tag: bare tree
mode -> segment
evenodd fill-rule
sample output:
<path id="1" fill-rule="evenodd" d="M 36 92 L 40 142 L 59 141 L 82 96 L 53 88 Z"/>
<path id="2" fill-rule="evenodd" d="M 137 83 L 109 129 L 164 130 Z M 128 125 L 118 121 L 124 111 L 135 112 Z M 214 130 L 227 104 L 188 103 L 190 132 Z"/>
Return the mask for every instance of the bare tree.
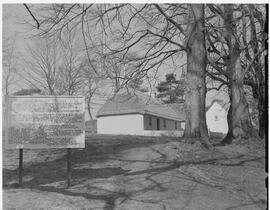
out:
<path id="1" fill-rule="evenodd" d="M 61 49 L 60 47 L 61 53 L 61 57 L 60 59 L 61 65 L 59 69 L 61 76 L 62 74 L 61 80 L 61 84 L 58 85 L 59 89 L 59 94 L 63 94 L 72 95 L 78 93 L 83 87 L 83 81 L 85 80 L 84 75 L 82 70 L 83 66 L 83 59 L 85 58 L 85 54 L 83 53 L 82 52 L 81 48 L 81 44 L 76 36 L 76 31 L 72 31 L 68 30 L 65 33 L 64 37 L 61 41 Z"/>
<path id="2" fill-rule="evenodd" d="M 136 59 L 136 64 L 134 69 L 125 80 L 126 85 L 130 79 L 135 78 L 140 74 L 146 77 L 151 73 L 156 72 L 161 68 L 170 68 L 175 67 L 185 60 L 184 56 L 187 55 L 187 76 L 188 80 L 187 85 L 190 90 L 187 96 L 187 115 L 187 119 L 185 137 L 202 137 L 205 139 L 204 143 L 208 145 L 208 137 L 205 116 L 205 72 L 206 64 L 204 60 L 206 56 L 204 38 L 204 5 L 170 4 L 156 4 L 134 5 L 130 4 L 98 5 L 72 4 L 74 5 L 53 5 L 49 7 L 50 15 L 37 18 L 40 22 L 41 33 L 61 37 L 63 29 L 69 27 L 73 29 L 80 28 L 88 57 L 91 62 L 90 56 L 92 47 L 99 47 L 104 55 L 104 50 L 113 54 L 124 60 L 127 55 L 131 52 L 138 52 Z M 115 79 L 122 78 L 118 74 Z M 195 85 L 194 78 L 198 84 Z M 116 87 L 119 81 L 116 81 Z"/>
<path id="3" fill-rule="evenodd" d="M 81 90 L 81 93 L 86 96 L 85 97 L 86 102 L 87 106 L 88 113 L 91 120 L 93 119 L 92 112 L 93 98 L 96 96 L 101 96 L 103 95 L 102 91 L 104 88 L 103 89 L 105 79 L 102 77 L 97 75 L 94 71 L 89 64 L 87 59 L 85 59 L 81 66 L 82 68 L 82 72 L 84 80 L 83 83 Z M 92 65 L 97 65 L 97 62 L 92 61 Z"/>
<path id="4" fill-rule="evenodd" d="M 128 86 L 130 88 L 134 90 L 136 90 L 142 92 L 147 92 L 150 90 L 146 87 L 144 87 L 144 81 L 143 79 L 145 78 L 136 77 L 138 78 L 135 78 L 129 81 Z"/>
<path id="5" fill-rule="evenodd" d="M 6 39 L 4 40 L 3 41 L 3 46 L 2 50 L 3 54 L 2 60 L 3 64 L 3 73 L 2 78 L 3 84 L 2 82 L 3 87 L 2 90 L 4 94 L 5 95 L 9 95 L 12 87 L 18 81 L 18 77 L 17 73 L 18 67 L 19 57 L 18 53 L 15 48 L 15 39 Z"/>
<path id="6" fill-rule="evenodd" d="M 54 95 L 58 95 L 58 86 L 60 85 L 62 76 L 59 71 L 60 65 L 60 46 L 55 41 L 47 39 L 38 39 L 33 46 L 29 46 L 28 49 L 29 54 L 25 61 L 26 69 L 24 69 L 24 73 L 26 82 L 33 84 L 40 89 L 45 93 Z"/>
<path id="7" fill-rule="evenodd" d="M 246 138 L 252 135 L 252 126 L 248 108 L 248 104 L 245 97 L 244 88 L 244 78 L 245 72 L 241 65 L 241 60 L 240 56 L 241 52 L 240 48 L 240 44 L 235 35 L 236 34 L 236 28 L 233 22 L 234 18 L 233 5 L 224 5 L 224 22 L 226 33 L 225 39 L 227 39 L 229 48 L 229 57 L 227 65 L 228 69 L 228 75 L 230 79 L 229 89 L 230 91 L 231 105 L 231 109 L 228 114 L 231 114 L 231 125 L 228 133 L 232 132 L 232 137 L 237 139 Z"/>
<path id="8" fill-rule="evenodd" d="M 136 60 L 136 54 L 134 53 L 127 53 L 129 54 L 123 57 L 123 53 L 115 54 L 109 53 L 107 54 L 99 54 L 99 58 L 98 59 L 100 63 L 99 72 L 99 76 L 100 76 L 105 79 L 112 84 L 113 92 L 113 93 L 117 93 L 118 91 L 124 87 L 130 86 L 128 85 L 135 77 L 134 75 L 132 76 L 133 73 L 136 72 L 135 65 L 137 64 L 135 60 Z M 140 74 L 139 75 L 139 71 L 136 75 L 136 78 L 139 78 Z"/>
<path id="9" fill-rule="evenodd" d="M 72 5 L 63 4 L 59 5 L 53 5 L 45 7 L 48 14 L 35 19 L 40 21 L 41 34 L 62 36 L 64 29 L 68 27 L 72 30 L 80 27 L 82 39 L 85 44 L 85 49 L 89 56 L 92 52 L 93 47 L 102 47 L 101 53 L 105 55 L 114 53 L 116 57 L 124 59 L 130 52 L 140 52 L 136 59 L 137 63 L 135 71 L 131 74 L 129 78 L 136 77 L 138 73 L 143 73 L 146 75 L 150 69 L 158 70 L 162 65 L 168 65 L 168 62 L 178 63 L 176 61 L 185 49 L 183 40 L 184 36 L 181 24 L 186 24 L 182 17 L 187 14 L 187 7 L 180 5 L 164 5 L 164 9 L 157 5 L 136 5 L 126 4 L 96 5 L 74 4 Z M 180 14 L 174 14 L 178 9 Z M 91 66 L 91 58 L 89 62 Z"/>
<path id="10" fill-rule="evenodd" d="M 80 50 L 80 46 L 74 36 L 74 34 L 68 31 L 63 39 L 59 42 L 54 38 L 48 38 L 40 39 L 36 40 L 35 44 L 27 48 L 29 53 L 25 59 L 24 79 L 29 83 L 38 88 L 42 90 L 42 92 L 46 94 L 59 95 L 72 95 L 78 93 L 82 86 L 84 80 L 83 76 L 82 67 L 82 61 L 85 56 Z"/>
<path id="11" fill-rule="evenodd" d="M 250 86 L 252 89 L 253 97 L 257 100 L 257 104 L 259 123 L 259 135 L 262 139 L 265 135 L 266 129 L 266 112 L 267 108 L 266 104 L 265 81 L 266 74 L 265 73 L 265 64 L 267 52 L 266 45 L 267 36 L 266 27 L 267 22 L 266 17 L 266 5 L 256 5 L 251 4 L 247 5 L 242 5 L 242 13 L 248 17 L 243 18 L 243 25 L 242 40 L 246 47 L 244 51 L 244 55 L 241 63 L 246 72 L 244 80 L 244 84 Z"/>
<path id="12" fill-rule="evenodd" d="M 259 37 L 266 37 L 261 30 L 260 33 L 255 33 L 254 26 L 250 20 L 251 17 L 253 17 L 252 12 L 248 9 L 251 5 L 208 5 L 211 14 L 214 18 L 207 23 L 209 33 L 207 33 L 208 49 L 209 54 L 208 57 L 209 67 L 208 76 L 218 82 L 220 84 L 215 89 L 220 90 L 223 86 L 227 87 L 231 105 L 227 116 L 229 131 L 222 143 L 231 143 L 233 139 L 237 139 L 246 138 L 254 135 L 250 119 L 248 105 L 245 94 L 244 84 L 250 85 L 254 91 L 264 91 L 263 82 L 264 84 L 264 76 L 262 64 L 263 62 L 261 58 L 259 62 L 254 62 L 263 54 L 264 48 L 262 43 L 264 38 L 260 41 L 255 39 L 256 35 Z M 259 29 L 264 23 L 262 15 L 260 12 L 261 24 L 257 24 L 256 28 Z M 262 89 L 256 89 L 259 88 L 259 83 L 260 83 Z M 261 80 L 258 84 L 257 79 Z M 260 71 L 258 68 L 260 65 Z"/>
<path id="13" fill-rule="evenodd" d="M 189 36 L 187 42 L 187 84 L 185 102 L 186 100 L 186 114 L 187 114 L 185 126 L 185 131 L 184 135 L 188 137 L 202 137 L 207 145 L 209 145 L 208 138 L 208 131 L 206 123 L 205 106 L 206 87 L 205 83 L 206 61 L 205 37 L 204 26 L 204 5 L 197 5 L 193 4 L 195 5 L 190 5 L 190 21 Z"/>

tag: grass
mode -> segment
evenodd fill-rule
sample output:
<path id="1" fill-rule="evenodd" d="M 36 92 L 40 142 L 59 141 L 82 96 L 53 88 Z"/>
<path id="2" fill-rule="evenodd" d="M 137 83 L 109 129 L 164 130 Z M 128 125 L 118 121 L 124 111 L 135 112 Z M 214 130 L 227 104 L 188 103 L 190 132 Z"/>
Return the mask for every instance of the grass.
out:
<path id="1" fill-rule="evenodd" d="M 66 149 L 36 150 L 24 150 L 24 184 L 22 188 L 18 188 L 18 150 L 5 150 L 3 156 L 3 201 L 5 209 L 110 209 L 151 209 L 155 210 L 166 209 L 266 209 L 266 191 L 264 187 L 264 179 L 266 175 L 264 171 L 264 161 L 265 157 L 262 151 L 251 151 L 246 148 L 237 148 L 228 146 L 221 148 L 216 148 L 212 151 L 204 150 L 198 143 L 192 144 L 188 143 L 187 139 L 180 138 L 110 135 L 87 135 L 85 149 L 72 149 L 72 187 L 66 188 Z"/>

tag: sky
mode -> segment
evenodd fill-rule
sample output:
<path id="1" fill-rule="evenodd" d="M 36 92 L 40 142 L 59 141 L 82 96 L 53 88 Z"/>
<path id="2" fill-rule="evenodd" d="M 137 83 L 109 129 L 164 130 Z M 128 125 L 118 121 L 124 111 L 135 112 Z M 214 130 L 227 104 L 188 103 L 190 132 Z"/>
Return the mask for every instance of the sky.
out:
<path id="1" fill-rule="evenodd" d="M 23 40 L 25 40 L 24 36 L 29 29 L 23 22 L 28 16 L 27 12 L 23 6 L 22 4 L 3 4 L 2 7 L 2 15 L 3 19 L 2 20 L 3 22 L 2 26 L 3 26 L 2 30 L 3 38 L 7 38 L 16 37 L 17 40 L 18 38 L 18 42 L 17 45 L 22 49 L 24 44 Z"/>
<path id="2" fill-rule="evenodd" d="M 3 20 L 2 18 L 3 24 L 2 32 L 3 36 L 3 40 L 6 38 L 15 38 L 16 40 L 16 48 L 20 53 L 24 55 L 26 53 L 25 49 L 28 44 L 31 43 L 31 40 L 28 35 L 30 30 L 29 25 L 25 24 L 25 20 L 27 19 L 31 21 L 32 20 L 25 8 L 22 4 L 4 4 L 2 5 L 3 15 Z M 207 94 L 207 99 L 206 104 L 210 104 L 214 97 L 215 98 L 220 98 L 226 101 L 228 100 L 228 99 L 224 93 L 217 93 L 216 91 L 212 91 L 208 93 Z M 161 81 L 165 79 L 165 75 L 171 72 L 165 67 L 159 71 L 158 76 L 158 81 Z M 180 74 L 176 72 L 175 72 L 173 72 L 179 74 L 177 75 L 179 78 Z M 20 88 L 22 88 L 21 85 Z"/>
<path id="3" fill-rule="evenodd" d="M 21 57 L 21 55 L 25 55 L 25 50 L 26 46 L 32 41 L 25 35 L 27 35 L 30 28 L 25 24 L 24 23 L 28 16 L 27 12 L 23 6 L 22 4 L 3 4 L 2 7 L 2 43 L 3 41 L 2 45 L 3 47 L 6 43 L 8 39 L 10 44 L 14 42 L 15 47 L 13 48 L 16 49 L 16 53 Z M 11 92 L 17 91 L 25 87 L 23 85 L 21 82 L 16 84 L 11 88 Z M 22 81 L 19 78 L 18 81 Z M 20 69 L 21 65 L 19 65 Z"/>
<path id="4" fill-rule="evenodd" d="M 31 36 L 29 40 L 29 36 L 31 29 L 29 25 L 25 24 L 26 20 L 28 20 L 33 23 L 33 19 L 30 16 L 25 8 L 22 4 L 3 4 L 3 20 L 2 18 L 3 24 L 3 40 L 7 38 L 12 38 L 16 40 L 15 45 L 16 45 L 16 49 L 23 55 L 27 55 L 26 47 L 31 44 Z M 161 68 L 157 75 L 158 81 L 158 82 L 164 80 L 167 73 L 171 73 L 171 70 L 168 70 L 168 67 L 164 67 L 162 68 Z M 181 73 L 180 73 L 176 71 L 174 72 L 179 78 Z"/>

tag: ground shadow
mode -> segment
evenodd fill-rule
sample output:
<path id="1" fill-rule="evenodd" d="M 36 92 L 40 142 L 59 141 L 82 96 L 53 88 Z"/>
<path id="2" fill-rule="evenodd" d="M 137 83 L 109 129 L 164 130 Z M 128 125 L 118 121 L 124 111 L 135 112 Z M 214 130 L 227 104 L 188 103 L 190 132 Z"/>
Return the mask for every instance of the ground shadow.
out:
<path id="1" fill-rule="evenodd" d="M 243 165 L 248 162 L 261 161 L 262 157 L 252 157 L 248 158 L 244 155 L 239 155 L 231 158 L 233 162 L 225 156 L 220 156 L 216 158 L 207 158 L 203 160 L 180 161 L 164 161 L 165 156 L 161 154 L 161 160 L 140 160 L 118 159 L 116 160 L 130 162 L 130 163 L 137 162 L 162 163 L 162 166 L 158 166 L 137 171 L 131 171 L 125 170 L 119 167 L 90 168 L 91 164 L 104 161 L 112 160 L 111 155 L 119 153 L 122 151 L 140 147 L 150 147 L 156 144 L 161 144 L 169 142 L 167 139 L 156 141 L 150 139 L 139 143 L 133 139 L 125 141 L 124 140 L 118 141 L 107 139 L 106 142 L 92 141 L 86 141 L 86 149 L 72 149 L 72 165 L 81 164 L 85 163 L 90 167 L 82 168 L 72 168 L 72 185 L 77 185 L 85 181 L 98 178 L 106 179 L 114 176 L 123 175 L 127 177 L 139 175 L 145 175 L 145 179 L 150 180 L 153 184 L 142 189 L 129 192 L 128 194 L 124 192 L 115 192 L 111 191 L 105 194 L 99 195 L 91 193 L 79 192 L 75 192 L 70 189 L 63 187 L 47 186 L 53 183 L 67 180 L 66 179 L 66 156 L 64 150 L 62 157 L 55 160 L 36 163 L 26 163 L 24 167 L 24 177 L 29 177 L 29 180 L 25 180 L 22 188 L 35 189 L 42 191 L 62 193 L 61 194 L 73 196 L 80 196 L 89 199 L 101 200 L 105 202 L 106 206 L 104 209 L 108 210 L 114 208 L 116 200 L 120 198 L 124 201 L 131 198 L 133 194 L 143 193 L 157 188 L 159 191 L 166 191 L 162 184 L 151 178 L 154 175 L 170 171 L 178 168 L 182 166 L 209 164 L 236 167 Z M 3 180 L 4 188 L 12 188 L 19 187 L 15 184 L 18 178 L 18 169 L 15 170 L 11 170 L 3 168 Z M 43 151 L 43 155 L 47 156 L 51 155 L 49 151 L 47 153 Z"/>
<path id="2" fill-rule="evenodd" d="M 94 163 L 104 162 L 110 159 L 111 155 L 126 150 L 134 148 L 152 146 L 150 145 L 161 144 L 177 140 L 174 138 L 160 138 L 146 137 L 142 139 L 138 137 L 130 136 L 95 135 L 86 139 L 86 145 L 84 149 L 72 149 L 71 160 L 73 167 L 77 164 L 85 164 L 90 165 Z M 38 152 L 37 156 L 43 158 L 45 162 L 35 162 L 35 160 L 31 160 L 31 162 L 23 162 L 23 175 L 33 177 L 31 181 L 27 181 L 29 185 L 42 184 L 46 184 L 50 182 L 54 182 L 61 181 L 66 179 L 66 162 L 67 158 L 66 153 L 66 149 L 60 149 L 62 150 L 60 158 L 49 161 L 47 159 L 54 155 L 50 153 L 55 150 L 46 149 L 42 150 L 37 150 Z M 124 173 L 122 168 L 110 168 L 94 169 L 89 168 L 85 169 L 72 169 L 72 176 L 74 179 L 81 178 L 104 178 Z M 13 186 L 12 184 L 17 182 L 18 178 L 18 168 L 13 170 L 5 168 L 3 163 L 3 187 L 8 188 Z M 30 153 L 35 152 L 35 150 L 24 150 L 24 154 Z M 18 160 L 15 158 L 16 162 L 10 164 L 18 165 Z M 10 152 L 14 153 L 14 151 L 6 150 L 2 153 Z"/>

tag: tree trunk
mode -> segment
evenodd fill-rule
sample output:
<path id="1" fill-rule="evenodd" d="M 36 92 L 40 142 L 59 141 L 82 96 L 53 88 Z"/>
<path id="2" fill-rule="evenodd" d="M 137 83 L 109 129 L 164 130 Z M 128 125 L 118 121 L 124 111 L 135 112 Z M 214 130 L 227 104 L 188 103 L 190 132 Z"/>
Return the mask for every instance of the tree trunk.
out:
<path id="1" fill-rule="evenodd" d="M 233 21 L 233 5 L 226 4 L 224 7 L 224 21 L 226 33 L 225 38 L 227 40 L 229 49 L 229 55 L 227 63 L 227 70 L 229 78 L 229 92 L 231 103 L 230 110 L 228 114 L 228 133 L 222 143 L 230 143 L 234 141 L 238 141 L 249 138 L 252 134 L 252 126 L 247 101 L 245 97 L 244 90 L 244 71 L 241 66 L 240 53 L 241 53 L 239 44 L 234 35 L 234 31 L 236 31 Z"/>
<path id="2" fill-rule="evenodd" d="M 241 66 L 240 55 L 240 51 L 237 55 L 233 53 L 232 56 L 236 56 L 232 58 L 232 70 L 231 68 L 232 73 L 231 90 L 232 98 L 231 102 L 232 110 L 232 120 L 233 138 L 239 140 L 243 138 L 249 138 L 252 134 L 253 127 L 252 127 L 249 110 L 247 101 L 245 97 L 244 90 L 243 79 L 244 81 L 244 72 Z"/>
<path id="3" fill-rule="evenodd" d="M 227 144 L 231 144 L 232 143 L 233 135 L 232 119 L 232 106 L 230 105 L 227 115 L 228 130 L 227 134 L 220 144 L 218 145 L 222 146 Z"/>
<path id="4" fill-rule="evenodd" d="M 267 114 L 266 111 L 267 108 L 265 98 L 265 88 L 264 84 L 262 84 L 259 86 L 258 97 L 258 107 L 259 117 L 258 115 L 259 121 L 259 136 L 260 138 L 264 138 L 265 137 L 266 127 Z"/>
<path id="5" fill-rule="evenodd" d="M 190 7 L 190 19 L 191 19 L 189 31 L 189 36 L 187 42 L 187 86 L 185 102 L 186 104 L 186 119 L 184 137 L 198 138 L 197 137 L 201 138 L 204 144 L 209 145 L 208 138 L 208 132 L 206 123 L 205 106 L 206 87 L 205 83 L 206 63 L 206 56 L 204 18 L 204 4 L 191 4 Z"/>
<path id="6" fill-rule="evenodd" d="M 260 138 L 264 138 L 265 137 L 266 127 L 267 114 L 266 111 L 267 107 L 266 103 L 265 86 L 265 82 L 264 77 L 262 74 L 261 69 L 257 69 L 258 82 L 257 86 L 256 84 L 252 85 L 253 98 L 257 100 L 258 119 L 258 124 L 259 122 L 258 128 L 259 126 L 259 130 L 258 134 Z"/>
<path id="7" fill-rule="evenodd" d="M 233 59 L 230 67 L 231 77 L 232 79 L 229 86 L 230 92 L 230 104 L 231 102 L 230 108 L 228 112 L 227 118 L 228 126 L 228 132 L 226 136 L 223 140 L 221 144 L 223 145 L 242 140 L 247 139 L 252 136 L 253 128 L 251 122 L 249 110 L 247 101 L 244 94 L 244 90 L 243 79 L 244 75 L 240 63 L 240 54 L 238 55 L 234 54 L 234 59 Z"/>
<path id="8" fill-rule="evenodd" d="M 91 101 L 91 97 L 89 97 L 87 101 L 87 109 L 89 114 L 90 120 L 94 120 L 93 119 L 91 112 L 91 104 L 90 106 Z"/>
<path id="9" fill-rule="evenodd" d="M 249 14 L 250 23 L 251 45 L 254 57 L 253 64 L 256 73 L 255 80 L 253 81 L 257 81 L 252 86 L 253 93 L 253 97 L 258 100 L 257 109 L 258 107 L 259 116 L 258 114 L 259 122 L 259 134 L 258 132 L 259 137 L 263 138 L 265 134 L 266 111 L 267 108 L 265 98 L 265 59 L 263 54 L 260 54 L 260 56 L 256 56 L 260 50 L 259 44 L 259 40 L 261 40 L 262 48 L 266 47 L 264 42 L 266 39 L 265 35 L 267 34 L 262 33 L 260 38 L 257 36 L 258 32 L 258 28 L 256 28 L 255 19 L 254 14 L 255 16 L 255 6 L 251 4 L 247 6 L 249 6 L 250 16 Z M 260 24 L 260 29 L 263 33 L 263 25 Z M 267 21 L 265 21 L 266 25 Z"/>

